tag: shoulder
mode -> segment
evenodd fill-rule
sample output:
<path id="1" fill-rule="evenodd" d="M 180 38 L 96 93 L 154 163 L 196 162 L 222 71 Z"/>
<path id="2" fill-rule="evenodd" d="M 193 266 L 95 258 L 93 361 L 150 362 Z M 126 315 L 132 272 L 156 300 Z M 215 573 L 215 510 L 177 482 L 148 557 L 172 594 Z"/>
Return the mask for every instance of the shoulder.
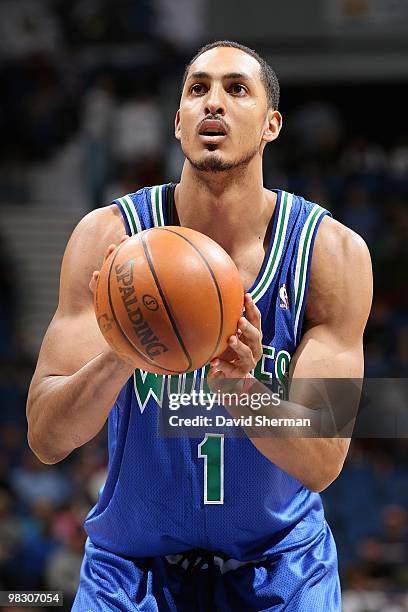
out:
<path id="1" fill-rule="evenodd" d="M 335 259 L 338 265 L 347 264 L 357 260 L 364 264 L 370 262 L 370 256 L 368 248 L 365 242 L 361 236 L 341 223 L 331 217 L 326 215 L 322 220 L 318 231 L 316 237 L 312 261 L 312 267 L 326 269 L 328 266 L 327 257 L 332 263 Z"/>
<path id="2" fill-rule="evenodd" d="M 306 318 L 309 323 L 315 324 L 330 321 L 340 321 L 349 323 L 352 318 L 356 323 L 364 321 L 364 326 L 371 306 L 372 292 L 372 277 L 371 260 L 368 248 L 364 240 L 357 233 L 330 217 L 325 216 L 322 220 L 317 233 L 312 257 L 310 283 L 306 311 Z"/>
<path id="3" fill-rule="evenodd" d="M 89 291 L 88 286 L 93 270 L 99 270 L 103 262 L 106 251 L 110 244 L 118 244 L 121 238 L 126 232 L 122 216 L 116 205 L 111 205 L 103 208 L 93 210 L 81 219 L 75 228 L 68 242 L 63 259 L 61 273 L 61 291 L 65 290 L 72 294 L 84 292 L 86 295 Z"/>
<path id="4" fill-rule="evenodd" d="M 92 210 L 81 219 L 73 232 L 79 235 L 84 233 L 88 235 L 88 239 L 92 235 L 94 240 L 103 239 L 104 236 L 115 236 L 118 232 L 123 234 L 124 228 L 124 224 L 123 217 L 117 205 L 112 203 L 111 205 Z"/>
<path id="5" fill-rule="evenodd" d="M 317 233 L 312 259 L 312 273 L 317 274 L 320 276 L 331 269 L 331 272 L 343 266 L 362 266 L 363 269 L 367 267 L 371 268 L 371 263 L 370 253 L 366 244 L 362 237 L 358 234 L 338 221 L 326 215 L 322 220 Z"/>
<path id="6" fill-rule="evenodd" d="M 88 253 L 93 253 L 97 258 L 100 251 L 103 253 L 109 244 L 118 242 L 126 232 L 122 215 L 117 206 L 113 204 L 105 207 L 93 210 L 82 218 L 75 228 L 72 234 L 67 247 L 67 251 L 76 250 L 79 255 Z"/>

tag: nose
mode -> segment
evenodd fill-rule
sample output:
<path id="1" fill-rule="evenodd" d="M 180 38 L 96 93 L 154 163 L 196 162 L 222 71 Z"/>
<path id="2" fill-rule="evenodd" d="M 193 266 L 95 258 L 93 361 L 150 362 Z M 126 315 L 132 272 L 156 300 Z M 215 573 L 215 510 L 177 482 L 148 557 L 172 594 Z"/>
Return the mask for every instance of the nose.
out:
<path id="1" fill-rule="evenodd" d="M 205 114 L 219 115 L 224 116 L 225 114 L 225 102 L 223 94 L 223 90 L 222 86 L 217 84 L 213 84 L 208 93 L 206 97 L 205 104 Z"/>

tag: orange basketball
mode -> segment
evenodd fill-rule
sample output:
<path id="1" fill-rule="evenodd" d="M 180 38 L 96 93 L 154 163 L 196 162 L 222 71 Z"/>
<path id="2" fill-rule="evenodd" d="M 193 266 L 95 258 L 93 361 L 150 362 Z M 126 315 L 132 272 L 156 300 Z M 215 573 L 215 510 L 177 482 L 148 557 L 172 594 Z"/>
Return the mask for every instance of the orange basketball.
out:
<path id="1" fill-rule="evenodd" d="M 244 292 L 238 270 L 229 255 L 212 239 L 192 229 L 181 227 L 166 226 L 146 230 L 130 238 L 116 248 L 105 262 L 101 270 L 94 302 L 96 315 L 100 329 L 110 346 L 121 356 L 137 368 L 160 374 L 178 374 L 198 369 L 226 350 L 228 338 L 236 332 L 238 320 L 242 316 Z"/>

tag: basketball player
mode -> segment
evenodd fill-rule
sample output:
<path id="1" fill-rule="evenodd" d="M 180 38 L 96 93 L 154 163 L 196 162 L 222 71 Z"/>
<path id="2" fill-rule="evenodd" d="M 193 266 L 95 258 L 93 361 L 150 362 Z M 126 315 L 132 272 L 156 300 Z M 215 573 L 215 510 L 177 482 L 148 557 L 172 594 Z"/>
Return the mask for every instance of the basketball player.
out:
<path id="1" fill-rule="evenodd" d="M 146 188 L 119 198 L 110 206 L 91 212 L 80 222 L 69 241 L 63 261 L 59 305 L 44 339 L 28 398 L 29 446 L 44 463 L 55 464 L 95 436 L 109 419 L 109 469 L 106 483 L 85 522 L 88 537 L 74 611 L 88 612 L 120 610 L 235 610 L 337 611 L 341 608 L 335 542 L 325 521 L 319 492 L 338 477 L 350 440 L 309 438 L 264 439 L 208 437 L 201 439 L 168 439 L 157 435 L 159 412 L 173 380 L 135 370 L 107 347 L 94 318 L 92 292 L 103 258 L 125 236 L 158 225 L 178 224 L 198 230 L 216 240 L 235 260 L 246 291 L 246 319 L 238 321 L 241 335 L 230 338 L 233 359 L 214 361 L 208 377 L 242 378 L 254 370 L 267 381 L 290 369 L 291 377 L 363 377 L 362 337 L 371 302 L 371 271 L 369 254 L 361 238 L 328 216 L 326 210 L 293 194 L 263 187 L 262 158 L 265 145 L 278 137 L 283 121 L 278 110 L 279 86 L 274 72 L 255 52 L 236 43 L 222 41 L 202 48 L 187 68 L 174 130 L 186 157 L 180 183 Z M 196 371 L 193 378 L 184 377 L 181 384 L 201 385 L 204 371 Z"/>

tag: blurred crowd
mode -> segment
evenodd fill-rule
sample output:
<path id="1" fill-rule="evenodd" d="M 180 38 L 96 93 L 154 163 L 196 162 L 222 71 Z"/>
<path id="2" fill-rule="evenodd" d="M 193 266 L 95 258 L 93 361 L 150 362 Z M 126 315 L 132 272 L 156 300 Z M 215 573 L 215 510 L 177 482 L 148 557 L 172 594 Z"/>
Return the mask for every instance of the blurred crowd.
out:
<path id="1" fill-rule="evenodd" d="M 25 428 L 12 421 L 1 424 L 0 483 L 0 590 L 47 590 L 62 591 L 64 598 L 63 610 L 70 610 L 77 588 L 85 541 L 85 535 L 82 525 L 88 511 L 95 502 L 106 475 L 106 441 L 102 433 L 98 442 L 93 441 L 56 468 L 42 464 L 27 447 L 25 439 Z"/>
<path id="2" fill-rule="evenodd" d="M 288 189 L 322 205 L 331 210 L 334 217 L 361 235 L 368 244 L 372 258 L 374 277 L 374 301 L 365 337 L 365 371 L 367 377 L 406 377 L 408 370 L 408 295 L 405 287 L 406 269 L 408 258 L 408 132 L 398 132 L 394 137 L 388 132 L 374 140 L 363 133 L 350 132 L 347 127 L 354 117 L 341 114 L 339 107 L 322 100 L 310 99 L 288 116 L 287 129 L 283 134 L 283 144 L 279 163 Z M 398 118 L 393 119 L 398 127 Z"/>
<path id="3" fill-rule="evenodd" d="M 22 206 L 50 205 L 95 208 L 140 187 L 179 179 L 183 157 L 172 135 L 172 115 L 177 106 L 178 84 L 185 62 L 202 40 L 203 1 L 183 2 L 183 24 L 192 22 L 191 28 L 181 27 L 170 1 L 108 2 L 5 0 L 0 4 L 0 45 L 3 51 L 0 63 L 0 127 L 5 145 L 0 149 L 0 204 Z M 330 209 L 335 217 L 362 235 L 369 245 L 374 266 L 375 298 L 365 340 L 366 375 L 370 377 L 406 377 L 408 356 L 408 330 L 406 282 L 408 215 L 408 139 L 402 116 L 392 118 L 398 130 L 357 129 L 355 115 L 321 89 L 283 91 L 282 110 L 286 120 L 281 137 L 265 154 L 265 185 L 290 190 Z M 41 464 L 26 446 L 25 400 L 36 357 L 28 354 L 22 343 L 17 314 L 19 307 L 19 280 L 14 273 L 12 248 L 0 237 L 0 589 L 63 589 L 68 611 L 76 589 L 85 538 L 81 524 L 96 498 L 106 472 L 106 431 L 54 468 Z M 341 476 L 323 495 L 329 522 L 337 541 L 346 612 L 408 609 L 408 446 L 405 441 L 355 440 Z"/>

